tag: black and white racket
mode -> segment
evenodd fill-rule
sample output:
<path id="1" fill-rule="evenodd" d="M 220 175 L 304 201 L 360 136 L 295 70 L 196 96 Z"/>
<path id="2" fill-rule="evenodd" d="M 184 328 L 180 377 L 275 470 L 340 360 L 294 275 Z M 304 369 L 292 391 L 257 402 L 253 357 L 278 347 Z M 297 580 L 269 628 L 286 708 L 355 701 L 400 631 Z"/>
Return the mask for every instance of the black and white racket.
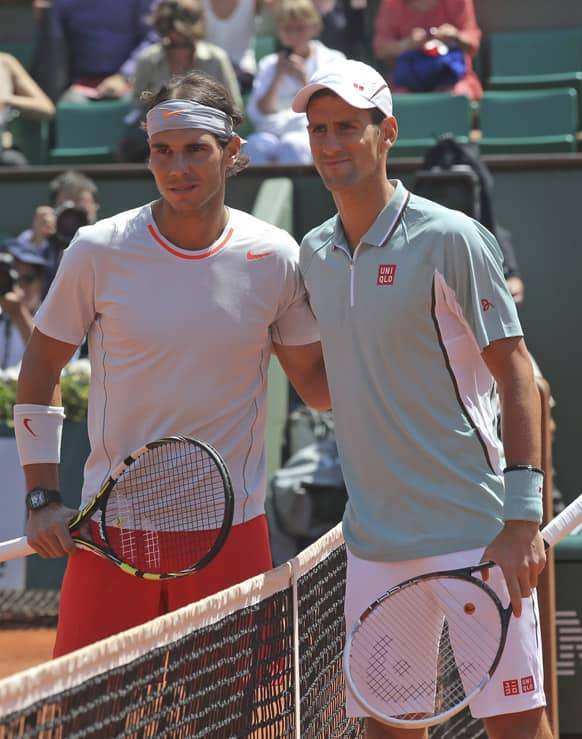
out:
<path id="1" fill-rule="evenodd" d="M 486 686 L 498 665 L 505 646 L 512 609 L 504 607 L 496 593 L 481 579 L 472 575 L 493 566 L 494 562 L 484 562 L 475 566 L 426 574 L 409 579 L 391 588 L 372 603 L 359 617 L 347 637 L 344 655 L 344 673 L 355 698 L 370 716 L 390 726 L 410 729 L 433 726 L 444 722 L 467 706 Z M 582 522 L 582 494 L 542 530 L 546 548 L 554 546 Z"/>
<path id="2" fill-rule="evenodd" d="M 234 505 L 232 485 L 226 465 L 217 451 L 206 443 L 183 436 L 173 436 L 152 441 L 125 458 L 90 502 L 68 524 L 77 545 L 109 559 L 129 575 L 151 580 L 160 580 L 185 576 L 204 567 L 218 554 L 226 540 L 232 524 Z M 35 553 L 24 537 L 0 543 L 0 562 Z M 100 511 L 98 525 L 91 521 L 91 542 L 73 532 Z"/>

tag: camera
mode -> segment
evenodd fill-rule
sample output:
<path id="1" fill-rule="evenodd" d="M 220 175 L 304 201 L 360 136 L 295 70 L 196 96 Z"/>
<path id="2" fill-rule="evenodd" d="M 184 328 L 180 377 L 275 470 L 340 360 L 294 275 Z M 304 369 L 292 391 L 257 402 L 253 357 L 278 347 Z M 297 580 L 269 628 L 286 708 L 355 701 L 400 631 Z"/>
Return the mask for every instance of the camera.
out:
<path id="1" fill-rule="evenodd" d="M 14 260 L 11 254 L 5 253 L 0 253 L 0 296 L 3 296 L 12 291 L 14 288 L 18 279 L 18 274 L 13 265 Z"/>
<path id="2" fill-rule="evenodd" d="M 68 246 L 78 229 L 89 224 L 88 214 L 86 209 L 77 205 L 72 201 L 64 201 L 59 207 L 55 209 L 56 223 L 56 229 L 52 240 L 59 248 L 64 249 Z"/>

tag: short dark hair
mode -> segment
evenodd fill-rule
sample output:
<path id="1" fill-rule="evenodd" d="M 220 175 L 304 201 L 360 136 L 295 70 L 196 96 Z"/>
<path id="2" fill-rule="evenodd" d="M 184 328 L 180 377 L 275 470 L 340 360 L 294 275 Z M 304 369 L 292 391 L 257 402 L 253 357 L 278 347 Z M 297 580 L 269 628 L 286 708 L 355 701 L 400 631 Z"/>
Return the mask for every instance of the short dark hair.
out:
<path id="1" fill-rule="evenodd" d="M 90 178 L 82 173 L 74 170 L 68 170 L 55 177 L 49 184 L 49 202 L 52 207 L 55 207 L 59 196 L 64 196 L 64 198 L 74 200 L 82 192 L 89 191 L 96 198 L 98 190 L 96 183 Z"/>
<path id="2" fill-rule="evenodd" d="M 210 76 L 198 71 L 193 71 L 186 74 L 172 77 L 168 82 L 163 84 L 155 93 L 147 91 L 141 94 L 140 99 L 145 105 L 146 112 L 163 102 L 175 99 L 186 99 L 222 111 L 231 117 L 234 129 L 244 122 L 244 116 L 242 112 L 235 104 L 228 90 L 221 82 Z M 227 169 L 227 176 L 236 175 L 249 164 L 249 157 L 241 153 L 236 163 Z M 215 136 L 223 148 L 228 143 L 228 139 Z"/>
<path id="3" fill-rule="evenodd" d="M 315 91 L 309 98 L 308 104 L 315 99 L 327 96 L 341 97 L 331 89 L 327 88 L 322 88 Z M 372 124 L 377 126 L 387 117 L 385 113 L 378 108 L 374 107 L 369 109 L 372 119 Z"/>

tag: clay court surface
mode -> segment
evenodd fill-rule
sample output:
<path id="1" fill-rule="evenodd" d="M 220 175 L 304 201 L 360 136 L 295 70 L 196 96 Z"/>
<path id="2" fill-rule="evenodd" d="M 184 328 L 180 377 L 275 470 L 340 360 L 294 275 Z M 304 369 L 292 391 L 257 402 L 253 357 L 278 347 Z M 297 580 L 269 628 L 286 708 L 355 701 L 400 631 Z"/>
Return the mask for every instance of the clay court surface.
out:
<path id="1" fill-rule="evenodd" d="M 10 629 L 0 631 L 0 680 L 15 673 L 51 659 L 56 630 L 49 628 L 37 629 L 16 630 Z"/>

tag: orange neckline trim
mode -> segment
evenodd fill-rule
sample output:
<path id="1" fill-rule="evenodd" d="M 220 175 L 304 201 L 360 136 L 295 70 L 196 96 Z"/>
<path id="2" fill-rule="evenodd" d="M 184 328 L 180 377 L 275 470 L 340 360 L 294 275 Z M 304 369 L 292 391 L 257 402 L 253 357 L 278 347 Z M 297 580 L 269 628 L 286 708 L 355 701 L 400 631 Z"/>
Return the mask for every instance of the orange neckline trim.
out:
<path id="1" fill-rule="evenodd" d="M 211 249 L 202 253 L 185 254 L 175 249 L 162 239 L 153 226 L 150 223 L 147 227 L 153 238 L 168 252 L 177 257 L 188 260 L 199 260 L 207 258 L 213 255 L 224 248 L 234 233 L 234 230 L 231 226 L 227 231 L 223 239 Z"/>

